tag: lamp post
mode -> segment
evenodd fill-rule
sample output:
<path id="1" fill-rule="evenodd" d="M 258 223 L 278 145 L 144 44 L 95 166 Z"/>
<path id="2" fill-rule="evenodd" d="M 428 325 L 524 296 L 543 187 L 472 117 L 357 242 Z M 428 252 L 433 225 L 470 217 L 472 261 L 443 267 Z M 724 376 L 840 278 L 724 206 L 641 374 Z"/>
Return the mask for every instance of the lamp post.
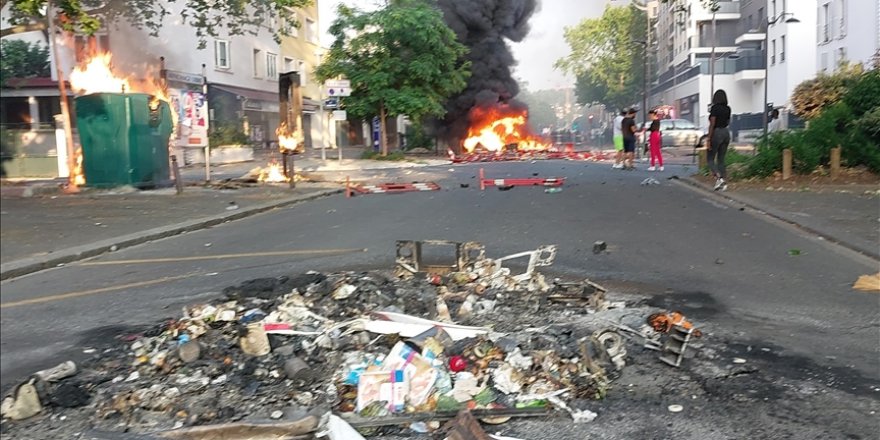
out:
<path id="1" fill-rule="evenodd" d="M 642 0 L 641 2 L 636 0 L 630 0 L 631 4 L 638 9 L 646 13 L 646 41 L 637 41 L 638 44 L 644 45 L 645 49 L 644 63 L 643 70 L 644 74 L 643 85 L 643 101 L 642 105 L 643 121 L 644 126 L 647 122 L 647 105 L 648 85 L 649 67 L 648 52 L 651 45 L 651 15 L 648 6 L 649 0 Z"/>
<path id="2" fill-rule="evenodd" d="M 784 12 L 781 14 L 773 18 L 772 20 L 768 17 L 766 18 L 767 24 L 765 29 L 764 48 L 765 53 L 764 82 L 764 95 L 762 112 L 763 114 L 762 122 L 763 128 L 763 138 L 766 140 L 768 133 L 768 113 L 767 109 L 768 103 L 769 64 L 769 49 L 769 28 L 784 19 L 784 23 L 799 23 L 800 21 L 796 18 L 795 18 L 793 13 Z"/>

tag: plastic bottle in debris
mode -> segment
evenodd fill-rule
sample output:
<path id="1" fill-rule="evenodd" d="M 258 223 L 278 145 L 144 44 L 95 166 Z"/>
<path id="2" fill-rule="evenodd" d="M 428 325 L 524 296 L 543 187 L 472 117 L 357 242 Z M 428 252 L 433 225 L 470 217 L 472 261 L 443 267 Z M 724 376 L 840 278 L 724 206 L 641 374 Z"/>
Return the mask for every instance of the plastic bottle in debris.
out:
<path id="1" fill-rule="evenodd" d="M 562 188 L 560 187 L 549 187 L 544 190 L 545 193 L 557 193 L 562 192 Z"/>

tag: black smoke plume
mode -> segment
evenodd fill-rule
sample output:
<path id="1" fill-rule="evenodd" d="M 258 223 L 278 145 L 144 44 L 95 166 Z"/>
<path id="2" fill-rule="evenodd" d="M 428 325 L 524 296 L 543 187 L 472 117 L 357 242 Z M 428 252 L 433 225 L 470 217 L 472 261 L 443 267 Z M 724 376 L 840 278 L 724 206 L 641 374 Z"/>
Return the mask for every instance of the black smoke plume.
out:
<path id="1" fill-rule="evenodd" d="M 468 58 L 471 63 L 472 74 L 464 91 L 450 98 L 446 104 L 447 115 L 435 125 L 435 134 L 457 150 L 459 141 L 466 135 L 469 122 L 469 112 L 475 106 L 509 105 L 519 107 L 525 106 L 512 100 L 520 90 L 512 75 L 511 69 L 516 62 L 506 41 L 520 42 L 529 32 L 528 20 L 538 7 L 538 0 L 438 0 L 437 4 L 442 11 L 446 23 L 457 35 L 459 41 L 470 49 Z"/>

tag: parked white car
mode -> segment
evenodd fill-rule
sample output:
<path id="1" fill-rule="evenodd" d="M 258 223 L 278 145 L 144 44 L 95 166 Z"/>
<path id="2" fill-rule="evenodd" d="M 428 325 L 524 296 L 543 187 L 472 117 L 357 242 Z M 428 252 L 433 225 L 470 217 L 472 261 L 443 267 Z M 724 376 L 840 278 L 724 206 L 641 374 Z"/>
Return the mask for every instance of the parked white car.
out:
<path id="1" fill-rule="evenodd" d="M 660 121 L 660 127 L 662 135 L 662 147 L 698 147 L 703 141 L 706 133 L 692 122 L 684 119 L 664 119 Z M 637 140 L 640 145 L 645 145 L 648 141 L 642 125 L 640 123 L 638 136 Z M 648 121 L 648 126 L 650 126 L 651 121 Z"/>

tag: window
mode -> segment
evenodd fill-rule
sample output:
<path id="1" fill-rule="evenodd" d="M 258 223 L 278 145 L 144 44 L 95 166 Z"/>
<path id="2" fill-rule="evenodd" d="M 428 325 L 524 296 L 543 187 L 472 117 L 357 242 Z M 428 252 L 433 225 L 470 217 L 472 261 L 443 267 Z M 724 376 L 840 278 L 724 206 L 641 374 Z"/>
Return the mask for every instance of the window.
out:
<path id="1" fill-rule="evenodd" d="M 284 73 L 291 72 L 296 70 L 296 63 L 294 59 L 289 57 L 284 57 L 284 62 L 283 71 Z"/>
<path id="2" fill-rule="evenodd" d="M 775 65 L 776 63 L 776 41 L 775 39 L 771 41 L 771 46 L 772 50 L 771 55 L 771 65 Z"/>
<path id="3" fill-rule="evenodd" d="M 758 19 L 765 18 L 764 10 L 763 7 L 761 8 L 759 8 L 756 16 L 760 18 Z"/>
<path id="4" fill-rule="evenodd" d="M 276 80 L 278 76 L 277 65 L 277 54 L 267 53 L 266 56 L 266 75 L 268 79 L 272 80 Z"/>
<path id="5" fill-rule="evenodd" d="M 828 70 L 828 54 L 827 52 L 823 52 L 820 57 L 821 59 L 821 71 L 823 72 L 827 72 Z"/>
<path id="6" fill-rule="evenodd" d="M 776 0 L 772 0 L 771 4 L 772 10 L 772 18 L 774 18 L 778 16 L 777 13 Z"/>
<path id="7" fill-rule="evenodd" d="M 313 20 L 309 18 L 306 18 L 305 28 L 306 36 L 307 41 L 314 43 L 318 43 L 318 38 L 317 23 Z"/>
<path id="8" fill-rule="evenodd" d="M 230 69 L 230 42 L 226 40 L 215 40 L 215 46 L 214 44 L 215 54 L 215 68 L 222 69 Z"/>
<path id="9" fill-rule="evenodd" d="M 300 60 L 296 63 L 298 63 L 298 70 L 297 68 L 300 78 L 300 84 L 304 86 L 307 84 L 307 66 L 305 62 L 305 61 Z"/>
<path id="10" fill-rule="evenodd" d="M 99 35 L 86 36 L 78 35 L 74 37 L 75 56 L 77 63 L 81 62 L 96 54 L 110 51 L 109 36 L 105 34 Z"/>
<path id="11" fill-rule="evenodd" d="M 827 3 L 822 6 L 822 18 L 820 22 L 822 25 L 821 38 L 821 42 L 830 42 L 830 33 L 829 24 L 831 21 L 831 11 Z"/>
<path id="12" fill-rule="evenodd" d="M 847 34 L 846 24 L 847 24 L 846 20 L 847 12 L 846 6 L 847 4 L 846 0 L 839 0 L 839 14 L 838 27 L 839 25 L 838 35 L 841 39 L 845 38 Z"/>
<path id="13" fill-rule="evenodd" d="M 846 62 L 846 58 L 847 54 L 846 49 L 845 47 L 840 47 L 835 54 L 836 62 L 835 70 L 836 70 Z"/>
<path id="14" fill-rule="evenodd" d="M 261 50 L 257 49 L 253 49 L 253 75 L 257 78 L 261 77 L 260 73 L 262 69 L 260 69 L 261 59 Z"/>
<path id="15" fill-rule="evenodd" d="M 780 63 L 785 62 L 785 61 L 786 39 L 784 35 L 780 37 Z"/>
<path id="16" fill-rule="evenodd" d="M 290 36 L 295 37 L 299 37 L 298 18 L 298 13 L 293 9 L 288 7 L 284 7 L 285 11 L 282 16 L 282 24 L 286 29 Z"/>

